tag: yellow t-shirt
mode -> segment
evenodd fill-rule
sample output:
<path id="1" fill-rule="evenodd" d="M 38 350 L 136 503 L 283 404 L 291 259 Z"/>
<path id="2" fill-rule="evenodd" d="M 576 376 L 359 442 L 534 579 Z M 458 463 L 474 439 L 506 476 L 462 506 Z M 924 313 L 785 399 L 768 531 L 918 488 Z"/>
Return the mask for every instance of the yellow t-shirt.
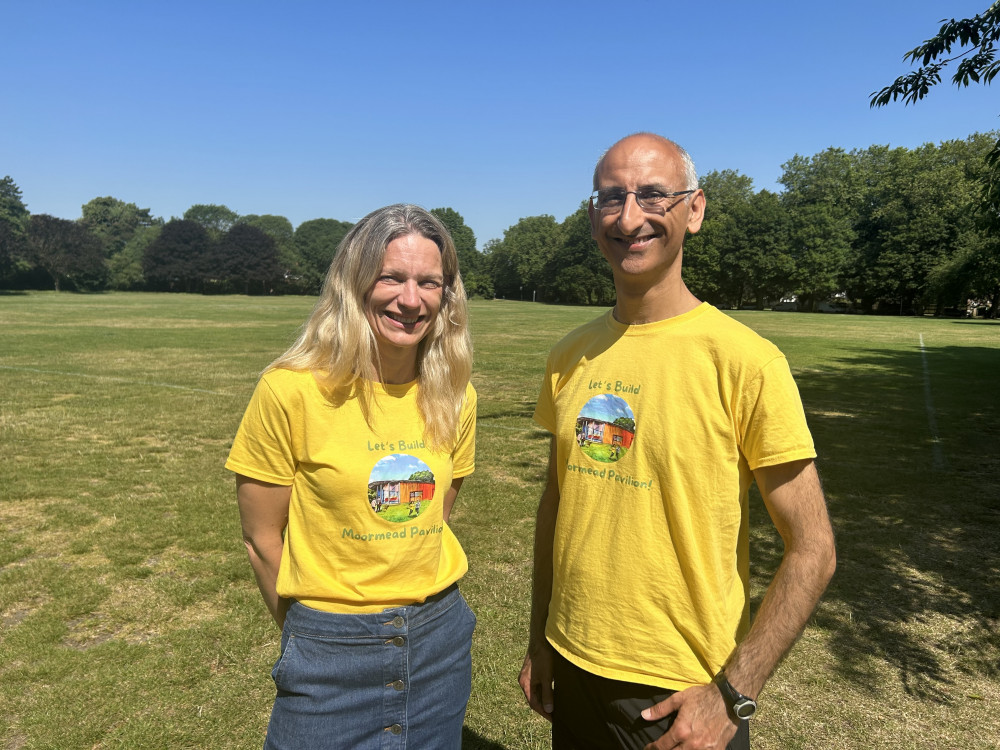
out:
<path id="1" fill-rule="evenodd" d="M 277 580 L 277 593 L 323 611 L 346 613 L 369 612 L 419 602 L 453 584 L 468 570 L 466 555 L 442 516 L 442 502 L 454 479 L 473 473 L 475 456 L 476 393 L 470 383 L 466 390 L 456 443 L 450 451 L 431 451 L 425 444 L 421 419 L 416 404 L 417 384 L 395 385 L 372 384 L 375 396 L 370 428 L 355 397 L 336 397 L 320 387 L 312 373 L 280 369 L 268 371 L 259 382 L 246 411 L 225 466 L 253 479 L 292 487 L 282 559 Z"/>
<path id="2" fill-rule="evenodd" d="M 534 420 L 555 435 L 560 499 L 554 543 L 554 580 L 545 635 L 557 650 L 579 667 L 604 677 L 677 690 L 711 681 L 749 626 L 748 493 L 753 469 L 816 456 L 800 400 L 784 356 L 769 342 L 706 303 L 686 314 L 648 325 L 625 326 L 607 314 L 567 335 L 551 352 Z"/>

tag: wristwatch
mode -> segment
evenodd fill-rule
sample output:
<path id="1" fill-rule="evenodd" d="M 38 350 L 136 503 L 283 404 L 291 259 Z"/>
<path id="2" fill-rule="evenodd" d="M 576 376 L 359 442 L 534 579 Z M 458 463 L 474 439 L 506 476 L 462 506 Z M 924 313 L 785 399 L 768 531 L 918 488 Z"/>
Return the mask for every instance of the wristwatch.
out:
<path id="1" fill-rule="evenodd" d="M 731 685 L 723 672 L 719 672 L 714 681 L 720 692 L 731 714 L 740 721 L 747 721 L 755 715 L 757 708 L 756 701 L 742 694 Z"/>

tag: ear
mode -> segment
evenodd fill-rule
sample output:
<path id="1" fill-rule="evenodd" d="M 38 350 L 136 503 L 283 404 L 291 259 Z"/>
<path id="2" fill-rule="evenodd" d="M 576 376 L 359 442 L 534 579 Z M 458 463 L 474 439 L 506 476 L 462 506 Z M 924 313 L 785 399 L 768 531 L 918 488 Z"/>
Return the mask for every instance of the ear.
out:
<path id="1" fill-rule="evenodd" d="M 699 188 L 695 193 L 690 196 L 689 211 L 687 226 L 687 231 L 693 234 L 698 232 L 703 222 L 706 204 L 706 199 L 703 191 Z"/>

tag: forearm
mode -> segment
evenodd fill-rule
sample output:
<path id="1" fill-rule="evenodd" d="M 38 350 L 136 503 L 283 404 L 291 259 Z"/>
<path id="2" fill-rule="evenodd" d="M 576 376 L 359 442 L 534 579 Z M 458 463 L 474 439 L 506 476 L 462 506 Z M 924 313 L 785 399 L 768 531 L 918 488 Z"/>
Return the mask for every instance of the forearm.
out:
<path id="1" fill-rule="evenodd" d="M 544 634 L 552 591 L 553 571 L 553 545 L 556 517 L 557 501 L 553 502 L 546 492 L 541 501 L 537 512 L 534 545 L 534 557 L 530 628 L 529 629 L 529 650 L 546 642 Z"/>
<path id="2" fill-rule="evenodd" d="M 833 557 L 822 550 L 787 552 L 764 596 L 762 603 L 747 636 L 736 649 L 725 667 L 727 678 L 739 691 L 754 697 L 759 695 L 769 677 L 800 636 L 816 606 L 833 572 Z"/>
<path id="3" fill-rule="evenodd" d="M 279 628 L 283 627 L 284 618 L 289 604 L 289 600 L 281 598 L 276 591 L 276 582 L 282 555 L 282 538 L 259 541 L 244 537 L 244 542 L 259 591 L 269 612 Z"/>

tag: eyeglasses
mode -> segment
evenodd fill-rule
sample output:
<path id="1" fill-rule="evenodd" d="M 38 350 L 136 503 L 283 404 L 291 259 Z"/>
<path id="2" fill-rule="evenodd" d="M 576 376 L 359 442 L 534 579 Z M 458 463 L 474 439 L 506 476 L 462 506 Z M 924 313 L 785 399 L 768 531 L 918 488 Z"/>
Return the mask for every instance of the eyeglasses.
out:
<path id="1" fill-rule="evenodd" d="M 594 207 L 603 213 L 617 213 L 623 209 L 629 194 L 635 195 L 637 205 L 645 212 L 665 214 L 669 208 L 668 203 L 670 199 L 688 195 L 695 192 L 695 190 L 664 192 L 656 188 L 644 187 L 634 191 L 628 191 L 617 188 L 602 189 L 594 191 L 590 197 Z"/>

